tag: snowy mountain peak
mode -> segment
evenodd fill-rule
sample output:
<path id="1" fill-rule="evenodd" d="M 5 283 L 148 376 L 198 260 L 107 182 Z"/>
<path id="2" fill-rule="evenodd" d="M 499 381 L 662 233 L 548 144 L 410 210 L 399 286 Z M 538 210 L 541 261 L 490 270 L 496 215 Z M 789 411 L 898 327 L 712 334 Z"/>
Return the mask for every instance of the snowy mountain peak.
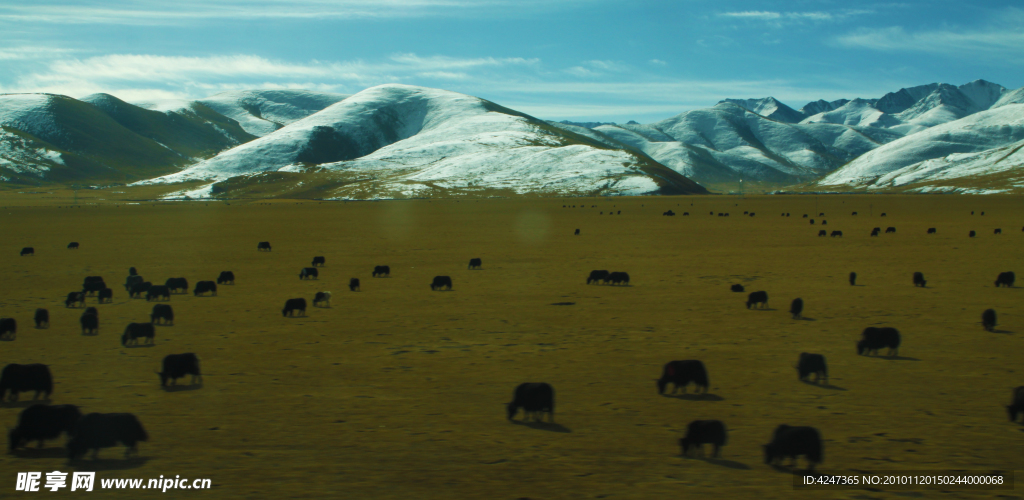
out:
<path id="1" fill-rule="evenodd" d="M 758 99 L 724 99 L 718 103 L 731 103 L 770 119 L 787 123 L 797 123 L 805 117 L 800 113 L 796 111 L 772 97 L 767 97 Z"/>

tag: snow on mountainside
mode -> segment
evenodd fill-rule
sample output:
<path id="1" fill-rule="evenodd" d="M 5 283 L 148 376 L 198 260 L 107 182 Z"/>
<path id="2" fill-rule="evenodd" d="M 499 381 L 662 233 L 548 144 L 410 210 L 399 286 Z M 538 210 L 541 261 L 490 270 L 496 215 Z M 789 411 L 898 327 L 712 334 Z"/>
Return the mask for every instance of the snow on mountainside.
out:
<path id="1" fill-rule="evenodd" d="M 858 98 L 847 102 L 836 108 L 810 116 L 799 122 L 803 124 L 816 123 L 832 123 L 852 126 L 890 128 L 903 123 L 898 119 L 877 109 L 871 101 Z"/>
<path id="2" fill-rule="evenodd" d="M 991 193 L 1024 192 L 1024 139 L 1008 145 L 975 153 L 959 153 L 920 162 L 892 171 L 880 177 L 867 188 L 874 190 L 907 187 L 914 192 L 953 192 L 987 194 Z"/>
<path id="3" fill-rule="evenodd" d="M 245 189 L 246 177 L 257 183 L 291 173 L 315 173 L 326 196 L 359 197 L 364 186 L 351 186 L 351 181 L 372 179 L 376 196 L 413 196 L 448 190 L 505 190 L 513 192 L 636 194 L 659 192 L 703 192 L 701 187 L 638 153 L 607 148 L 604 144 L 472 96 L 441 90 L 393 84 L 369 88 L 270 134 L 227 151 L 183 171 L 146 182 L 163 183 L 196 180 L 215 182 L 233 179 L 208 189 Z M 271 177 L 255 175 L 263 172 L 280 173 Z"/>
<path id="4" fill-rule="evenodd" d="M 796 123 L 804 119 L 804 115 L 800 112 L 796 111 L 772 97 L 757 99 L 727 99 L 723 100 L 718 104 L 725 103 L 732 103 L 765 117 L 770 119 L 787 123 Z"/>
<path id="5" fill-rule="evenodd" d="M 880 178 L 896 170 L 933 159 L 947 158 L 947 161 L 956 161 L 958 157 L 949 155 L 968 153 L 980 153 L 987 150 L 999 148 L 1024 139 L 1024 104 L 1010 104 L 970 115 L 961 119 L 936 126 L 892 142 L 862 155 L 842 168 L 820 180 L 817 184 L 823 186 L 844 185 L 854 187 L 868 187 L 877 186 Z"/>

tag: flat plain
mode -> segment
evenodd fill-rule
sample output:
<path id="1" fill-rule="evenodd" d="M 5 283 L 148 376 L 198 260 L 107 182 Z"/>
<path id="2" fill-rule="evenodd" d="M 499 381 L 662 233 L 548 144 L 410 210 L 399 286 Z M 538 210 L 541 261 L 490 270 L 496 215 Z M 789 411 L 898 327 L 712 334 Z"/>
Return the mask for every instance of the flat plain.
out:
<path id="1" fill-rule="evenodd" d="M 1 192 L 0 315 L 18 320 L 17 339 L 0 343 L 0 363 L 46 363 L 56 379 L 51 404 L 78 404 L 84 412 L 136 413 L 150 435 L 136 460 L 122 460 L 123 447 L 104 449 L 98 459 L 67 463 L 63 438 L 0 456 L 0 488 L 10 490 L 19 471 L 98 471 L 97 478 L 211 478 L 212 491 L 170 490 L 161 498 L 486 498 L 490 499 L 633 498 L 897 498 L 909 495 L 948 498 L 1021 498 L 1015 491 L 899 492 L 883 488 L 795 493 L 789 472 L 763 464 L 762 448 L 778 424 L 816 426 L 825 440 L 824 470 L 841 472 L 957 469 L 1024 470 L 1024 425 L 1009 422 L 1005 409 L 1014 387 L 1024 384 L 1024 319 L 1019 310 L 1023 288 L 995 288 L 1000 271 L 1024 272 L 1024 198 L 1008 196 L 841 195 L 482 199 L 345 202 L 243 200 L 200 202 L 127 201 L 131 194 L 91 191 L 70 208 L 71 192 Z M 128 322 L 147 322 L 153 303 L 127 297 L 122 285 L 130 265 L 152 283 L 185 276 L 191 285 L 231 269 L 237 278 L 214 297 L 173 294 L 174 326 L 159 326 L 153 347 L 121 347 L 120 336 Z M 504 407 L 520 382 L 549 382 L 556 390 L 555 425 L 509 422 Z M 698 358 L 709 368 L 709 396 L 658 396 L 655 383 L 665 362 Z M 694 419 L 721 419 L 731 432 L 720 459 L 683 458 L 676 442 Z M 99 335 L 80 335 L 79 308 L 64 308 L 63 298 L 91 275 L 101 275 L 115 292 L 112 304 L 86 303 L 99 309 Z M 205 383 L 165 392 L 156 373 L 165 354 L 195 352 L 201 359 Z M 904 338 L 897 357 L 857 356 L 855 344 L 867 326 L 896 326 Z M 800 352 L 822 353 L 828 358 L 831 386 L 799 382 L 794 367 Z M 281 308 L 288 297 L 312 298 L 316 291 L 333 292 L 331 308 L 309 308 L 305 317 L 283 318 Z M 630 286 L 586 285 L 593 269 L 629 272 Z M 734 282 L 769 294 L 767 310 L 746 310 L 746 295 L 729 291 Z M 11 428 L 33 393 L 22 393 L 20 402 L 0 405 L 0 421 Z M 298 279 L 315 255 L 327 257 L 318 280 Z M 90 494 L 105 498 L 149 498 L 158 492 L 108 491 Z M 37 306 L 50 309 L 51 327 L 35 330 L 31 318 Z M 984 332 L 979 318 L 987 307 L 999 312 L 996 332 Z M 432 292 L 428 286 L 435 275 L 452 276 L 453 290 Z M 786 312 L 796 296 L 805 301 L 804 319 L 795 320 Z M 390 265 L 391 277 L 371 278 L 374 265 Z M 868 237 L 875 226 L 897 228 L 897 233 Z M 911 274 L 922 271 L 928 287 L 913 287 Z M 819 229 L 843 231 L 843 237 L 817 237 Z M 257 252 L 258 241 L 271 241 L 272 252 Z M 483 259 L 481 270 L 466 269 L 474 256 Z M 361 291 L 347 290 L 352 277 L 361 279 Z M 35 256 L 18 257 L 24 246 L 35 247 Z M 846 281 L 851 270 L 858 274 L 857 287 Z"/>

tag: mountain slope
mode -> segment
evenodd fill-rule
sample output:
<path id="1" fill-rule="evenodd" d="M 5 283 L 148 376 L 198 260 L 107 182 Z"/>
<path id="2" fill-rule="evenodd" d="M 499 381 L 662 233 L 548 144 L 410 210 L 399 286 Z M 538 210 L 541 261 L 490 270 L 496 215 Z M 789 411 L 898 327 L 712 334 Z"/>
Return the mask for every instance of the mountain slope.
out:
<path id="1" fill-rule="evenodd" d="M 232 149 L 181 172 L 150 181 L 160 183 L 200 180 L 218 182 L 241 176 L 252 179 L 253 184 L 268 179 L 281 179 L 297 173 L 315 174 L 318 187 L 325 197 L 419 196 L 442 191 L 474 191 L 497 190 L 519 193 L 639 194 L 657 192 L 704 192 L 703 188 L 640 153 L 612 148 L 591 138 L 565 130 L 482 99 L 442 90 L 392 84 L 370 88 L 261 138 Z M 216 189 L 247 189 L 245 179 L 221 182 Z M 375 193 L 368 193 L 367 185 L 352 185 L 371 179 Z"/>
<path id="2" fill-rule="evenodd" d="M 1007 145 L 975 153 L 953 154 L 916 163 L 890 172 L 878 178 L 869 188 L 874 189 L 889 189 L 900 188 L 911 191 L 922 192 L 1001 193 L 1024 193 L 1024 140 Z"/>

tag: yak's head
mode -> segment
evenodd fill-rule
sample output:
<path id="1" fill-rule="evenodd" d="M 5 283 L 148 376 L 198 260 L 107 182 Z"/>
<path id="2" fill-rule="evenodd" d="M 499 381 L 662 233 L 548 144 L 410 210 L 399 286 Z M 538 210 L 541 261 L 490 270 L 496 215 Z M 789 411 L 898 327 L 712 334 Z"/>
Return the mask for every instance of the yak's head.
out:
<path id="1" fill-rule="evenodd" d="M 656 380 L 656 384 L 658 388 L 659 394 L 663 394 L 668 382 L 668 380 L 664 378 L 663 378 Z"/>
<path id="2" fill-rule="evenodd" d="M 774 461 L 776 456 L 774 447 L 771 443 L 767 445 L 763 445 L 764 455 L 764 464 L 770 464 Z"/>
<path id="3" fill-rule="evenodd" d="M 123 346 L 126 346 L 129 339 L 129 336 L 127 332 L 125 332 L 122 336 L 121 341 Z"/>
<path id="4" fill-rule="evenodd" d="M 510 421 L 514 418 L 520 407 L 514 403 L 509 403 L 505 406 L 507 406 L 507 417 Z"/>
<path id="5" fill-rule="evenodd" d="M 867 350 L 867 342 L 866 340 L 862 340 L 858 342 L 857 347 L 857 351 L 859 355 L 864 355 Z"/>
<path id="6" fill-rule="evenodd" d="M 684 437 L 685 438 L 680 438 L 678 442 L 681 448 L 681 451 L 682 455 L 687 455 L 688 453 L 689 448 L 691 444 L 689 439 Z"/>
<path id="7" fill-rule="evenodd" d="M 18 428 L 14 428 L 9 433 L 9 451 L 12 452 L 22 444 L 22 431 Z"/>
<path id="8" fill-rule="evenodd" d="M 1010 421 L 1016 421 L 1019 409 L 1014 406 L 1007 406 L 1007 410 L 1009 415 Z"/>
<path id="9" fill-rule="evenodd" d="M 288 309 L 287 307 L 282 309 L 282 314 L 283 316 L 287 316 Z"/>
<path id="10" fill-rule="evenodd" d="M 160 376 L 161 382 L 161 387 L 166 387 L 166 383 L 169 377 L 166 374 L 166 372 L 155 372 Z"/>

